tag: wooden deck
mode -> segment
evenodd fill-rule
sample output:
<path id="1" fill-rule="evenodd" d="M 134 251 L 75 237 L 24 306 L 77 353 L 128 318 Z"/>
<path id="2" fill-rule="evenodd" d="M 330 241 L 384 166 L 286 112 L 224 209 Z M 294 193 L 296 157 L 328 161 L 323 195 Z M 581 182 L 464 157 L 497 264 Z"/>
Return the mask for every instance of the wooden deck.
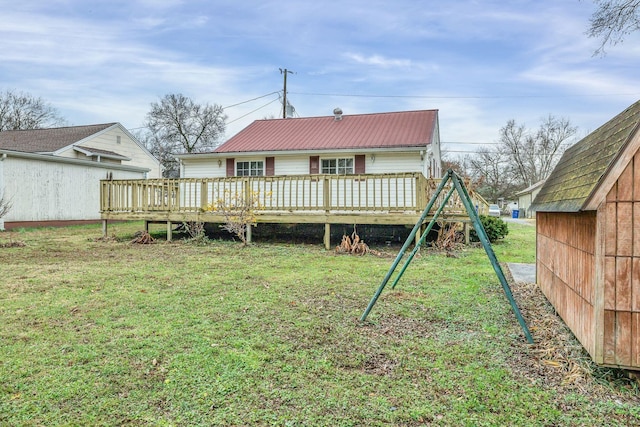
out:
<path id="1" fill-rule="evenodd" d="M 361 224 L 414 225 L 417 221 L 441 180 L 426 179 L 421 173 L 398 173 L 392 174 L 267 176 L 249 177 L 201 178 L 131 180 L 101 180 L 101 217 L 106 227 L 107 220 L 144 220 L 148 222 L 166 222 L 170 231 L 171 224 L 189 221 L 213 223 L 223 223 L 223 217 L 210 209 L 211 204 L 219 200 L 231 203 L 234 198 L 241 197 L 245 200 L 256 197 L 261 208 L 255 211 L 257 223 L 316 223 L 325 224 L 325 245 L 328 245 L 328 233 L 330 224 Z M 469 216 L 455 193 L 445 208 L 444 219 L 466 221 Z M 472 191 L 471 196 L 480 214 L 487 214 L 487 202 Z"/>

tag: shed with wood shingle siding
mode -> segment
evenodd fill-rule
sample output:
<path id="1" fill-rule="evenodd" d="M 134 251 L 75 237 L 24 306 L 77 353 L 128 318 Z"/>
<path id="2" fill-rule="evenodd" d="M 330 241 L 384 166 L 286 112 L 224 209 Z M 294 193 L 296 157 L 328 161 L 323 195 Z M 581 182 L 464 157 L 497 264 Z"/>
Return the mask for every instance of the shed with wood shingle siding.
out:
<path id="1" fill-rule="evenodd" d="M 535 199 L 532 208 L 536 210 L 537 228 L 537 281 L 543 292 L 597 364 L 635 370 L 640 368 L 640 100 L 625 110 L 567 150 Z"/>

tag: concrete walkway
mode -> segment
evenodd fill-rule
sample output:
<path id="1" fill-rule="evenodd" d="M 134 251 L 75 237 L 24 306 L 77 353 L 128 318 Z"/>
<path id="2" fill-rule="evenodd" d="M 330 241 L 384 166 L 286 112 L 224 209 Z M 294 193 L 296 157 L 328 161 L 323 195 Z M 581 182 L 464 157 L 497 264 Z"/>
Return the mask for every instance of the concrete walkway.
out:
<path id="1" fill-rule="evenodd" d="M 536 283 L 536 268 L 535 264 L 513 263 L 507 263 L 509 269 L 513 277 L 516 282 L 532 283 Z"/>

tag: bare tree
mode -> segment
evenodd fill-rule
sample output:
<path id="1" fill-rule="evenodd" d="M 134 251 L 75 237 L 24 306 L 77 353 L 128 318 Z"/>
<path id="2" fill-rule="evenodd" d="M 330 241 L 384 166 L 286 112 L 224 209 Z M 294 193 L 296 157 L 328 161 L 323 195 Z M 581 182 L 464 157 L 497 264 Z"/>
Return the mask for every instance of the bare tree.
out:
<path id="1" fill-rule="evenodd" d="M 465 159 L 469 175 L 477 186 L 476 190 L 487 200 L 494 203 L 500 198 L 508 197 L 514 190 L 514 184 L 509 163 L 509 157 L 504 151 L 498 148 L 480 148 L 474 156 L 470 156 Z"/>
<path id="2" fill-rule="evenodd" d="M 174 153 L 182 152 L 172 143 L 161 140 L 155 135 L 145 128 L 144 130 L 132 131 L 135 138 L 145 146 L 155 158 L 159 160 L 163 169 L 163 177 L 168 178 L 178 178 L 180 173 L 179 170 L 179 162 Z"/>
<path id="3" fill-rule="evenodd" d="M 589 37 L 597 38 L 601 38 L 601 44 L 594 54 L 605 54 L 605 45 L 616 45 L 622 42 L 627 35 L 640 29 L 640 0 L 593 0 L 598 7 L 590 19 L 590 25 L 587 33 Z"/>
<path id="4" fill-rule="evenodd" d="M 41 98 L 25 93 L 8 90 L 0 94 L 0 131 L 11 130 L 30 129 L 34 129 L 50 127 L 61 125 L 64 121 L 55 108 L 48 104 Z"/>
<path id="5" fill-rule="evenodd" d="M 178 163 L 174 154 L 204 152 L 214 149 L 219 143 L 224 134 L 226 117 L 221 106 L 207 104 L 203 105 L 197 104 L 189 98 L 181 94 L 167 94 L 157 103 L 152 103 L 147 118 L 146 126 L 150 134 L 144 140 L 148 149 L 160 160 L 164 167 L 164 177 L 170 177 L 179 176 Z"/>
<path id="6" fill-rule="evenodd" d="M 506 125 L 500 131 L 500 140 L 501 146 L 500 151 L 505 153 L 508 157 L 510 166 L 517 181 L 521 186 L 529 186 L 549 176 L 563 152 L 568 147 L 569 139 L 576 134 L 577 128 L 571 125 L 569 119 L 559 118 L 550 115 L 542 121 L 538 130 L 534 134 L 527 130 L 524 125 L 519 125 L 513 120 L 509 120 Z"/>
<path id="7" fill-rule="evenodd" d="M 226 117 L 221 106 L 207 104 L 203 105 L 197 104 L 189 98 L 181 94 L 168 94 L 157 103 L 151 103 L 151 110 L 147 115 L 147 127 L 155 137 L 172 144 L 183 152 L 189 153 L 205 151 L 216 147 L 224 133 Z"/>

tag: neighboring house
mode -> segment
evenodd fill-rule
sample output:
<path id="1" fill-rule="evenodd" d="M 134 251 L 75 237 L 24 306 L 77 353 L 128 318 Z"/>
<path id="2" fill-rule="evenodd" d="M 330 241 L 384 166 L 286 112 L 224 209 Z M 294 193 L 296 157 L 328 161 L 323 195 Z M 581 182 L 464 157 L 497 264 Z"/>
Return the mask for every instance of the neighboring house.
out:
<path id="1" fill-rule="evenodd" d="M 0 195 L 11 202 L 12 208 L 6 216 L 0 219 L 0 229 L 21 226 L 51 224 L 62 222 L 93 221 L 100 220 L 100 191 L 99 180 L 104 179 L 136 179 L 161 177 L 161 167 L 159 161 L 119 123 L 44 129 L 7 131 L 0 132 Z"/>
<path id="2" fill-rule="evenodd" d="M 355 115 L 342 115 L 341 109 L 336 109 L 333 116 L 302 118 L 261 120 L 256 121 L 210 153 L 188 154 L 179 155 L 182 178 L 326 174 L 344 175 L 407 172 L 421 172 L 426 178 L 438 178 L 442 176 L 438 119 L 438 110 L 428 110 Z"/>
<path id="3" fill-rule="evenodd" d="M 597 364 L 635 370 L 640 367 L 640 100 L 567 150 L 541 189 L 532 206 L 536 210 L 537 228 L 537 280 L 543 292 Z"/>
<path id="4" fill-rule="evenodd" d="M 519 209 L 519 218 L 533 218 L 535 211 L 530 208 L 533 201 L 537 195 L 540 191 L 542 187 L 546 180 L 542 180 L 514 194 L 518 197 L 517 207 L 514 209 Z"/>

